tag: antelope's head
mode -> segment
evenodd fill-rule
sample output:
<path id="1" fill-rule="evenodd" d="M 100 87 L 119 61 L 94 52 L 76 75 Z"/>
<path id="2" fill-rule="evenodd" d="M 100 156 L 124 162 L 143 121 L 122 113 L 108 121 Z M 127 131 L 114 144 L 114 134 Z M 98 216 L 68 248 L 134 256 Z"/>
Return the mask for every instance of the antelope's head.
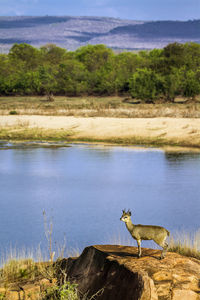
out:
<path id="1" fill-rule="evenodd" d="M 120 219 L 121 221 L 125 222 L 125 223 L 129 221 L 131 216 L 131 212 L 129 209 L 127 212 L 124 210 L 122 210 L 122 215 Z"/>

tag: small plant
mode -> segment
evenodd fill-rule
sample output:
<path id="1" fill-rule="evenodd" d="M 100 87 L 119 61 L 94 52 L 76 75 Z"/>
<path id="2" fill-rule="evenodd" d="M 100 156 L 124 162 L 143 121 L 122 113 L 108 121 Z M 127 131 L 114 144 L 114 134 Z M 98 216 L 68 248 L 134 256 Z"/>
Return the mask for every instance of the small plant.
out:
<path id="1" fill-rule="evenodd" d="M 17 115 L 19 113 L 15 110 L 13 110 L 8 113 L 11 115 Z"/>
<path id="2" fill-rule="evenodd" d="M 76 300 L 80 299 L 78 295 L 77 284 L 73 283 L 71 283 L 68 281 L 63 284 L 64 285 L 58 286 L 54 286 L 49 288 L 45 291 L 42 299 L 45 300 Z"/>
<path id="3" fill-rule="evenodd" d="M 2 300 L 6 299 L 6 297 L 5 293 L 0 293 L 0 300 Z"/>

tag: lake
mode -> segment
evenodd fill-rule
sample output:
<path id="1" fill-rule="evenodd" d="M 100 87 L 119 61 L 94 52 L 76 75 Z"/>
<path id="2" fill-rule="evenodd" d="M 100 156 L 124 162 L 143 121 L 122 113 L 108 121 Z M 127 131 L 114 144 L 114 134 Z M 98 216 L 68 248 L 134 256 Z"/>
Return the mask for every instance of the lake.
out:
<path id="1" fill-rule="evenodd" d="M 167 153 L 161 150 L 148 148 L 144 149 L 128 147 L 117 147 L 82 145 L 71 145 L 67 147 L 45 147 L 31 145 L 0 143 L 0 199 L 1 203 L 0 216 L 0 245 L 1 252 L 10 247 L 23 248 L 36 248 L 40 244 L 44 249 L 45 243 L 43 210 L 45 210 L 47 219 L 53 221 L 53 246 L 62 243 L 65 236 L 67 248 L 78 248 L 82 249 L 87 245 L 103 243 L 116 243 L 117 239 L 125 240 L 129 235 L 124 223 L 120 221 L 122 209 L 129 208 L 132 212 L 132 221 L 136 224 L 150 224 L 163 226 L 172 232 L 183 230 L 193 232 L 200 229 L 200 153 Z"/>

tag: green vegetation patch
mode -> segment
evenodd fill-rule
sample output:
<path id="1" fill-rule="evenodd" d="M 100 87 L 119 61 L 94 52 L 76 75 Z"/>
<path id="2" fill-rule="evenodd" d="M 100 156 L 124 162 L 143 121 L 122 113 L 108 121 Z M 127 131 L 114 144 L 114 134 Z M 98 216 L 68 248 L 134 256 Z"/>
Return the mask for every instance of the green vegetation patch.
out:
<path id="1" fill-rule="evenodd" d="M 8 54 L 0 54 L 0 95 L 5 96 L 20 96 L 45 95 L 46 105 L 48 109 L 54 109 L 54 99 L 53 95 L 78 96 L 104 96 L 127 95 L 144 102 L 151 103 L 158 99 L 173 102 L 178 95 L 193 101 L 200 93 L 200 79 L 199 75 L 200 55 L 200 45 L 197 43 L 185 43 L 187 44 L 173 43 L 168 45 L 162 49 L 156 49 L 149 51 L 129 52 L 115 53 L 104 45 L 88 45 L 81 47 L 75 51 L 68 51 L 52 44 L 45 45 L 38 49 L 26 43 L 22 43 L 13 45 Z M 111 106 L 117 106 L 115 101 Z"/>
<path id="2" fill-rule="evenodd" d="M 11 115 L 17 115 L 18 114 L 16 110 L 13 110 L 8 113 Z"/>

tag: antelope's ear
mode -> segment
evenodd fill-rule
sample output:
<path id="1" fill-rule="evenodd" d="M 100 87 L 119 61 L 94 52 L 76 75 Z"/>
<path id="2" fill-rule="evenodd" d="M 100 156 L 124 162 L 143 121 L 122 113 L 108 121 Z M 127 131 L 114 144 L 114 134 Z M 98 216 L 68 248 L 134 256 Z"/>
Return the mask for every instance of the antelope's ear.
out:
<path id="1" fill-rule="evenodd" d="M 130 208 L 127 213 L 129 214 L 130 217 L 131 215 L 131 213 Z"/>
<path id="2" fill-rule="evenodd" d="M 125 210 L 122 210 L 123 213 L 125 213 Z"/>

